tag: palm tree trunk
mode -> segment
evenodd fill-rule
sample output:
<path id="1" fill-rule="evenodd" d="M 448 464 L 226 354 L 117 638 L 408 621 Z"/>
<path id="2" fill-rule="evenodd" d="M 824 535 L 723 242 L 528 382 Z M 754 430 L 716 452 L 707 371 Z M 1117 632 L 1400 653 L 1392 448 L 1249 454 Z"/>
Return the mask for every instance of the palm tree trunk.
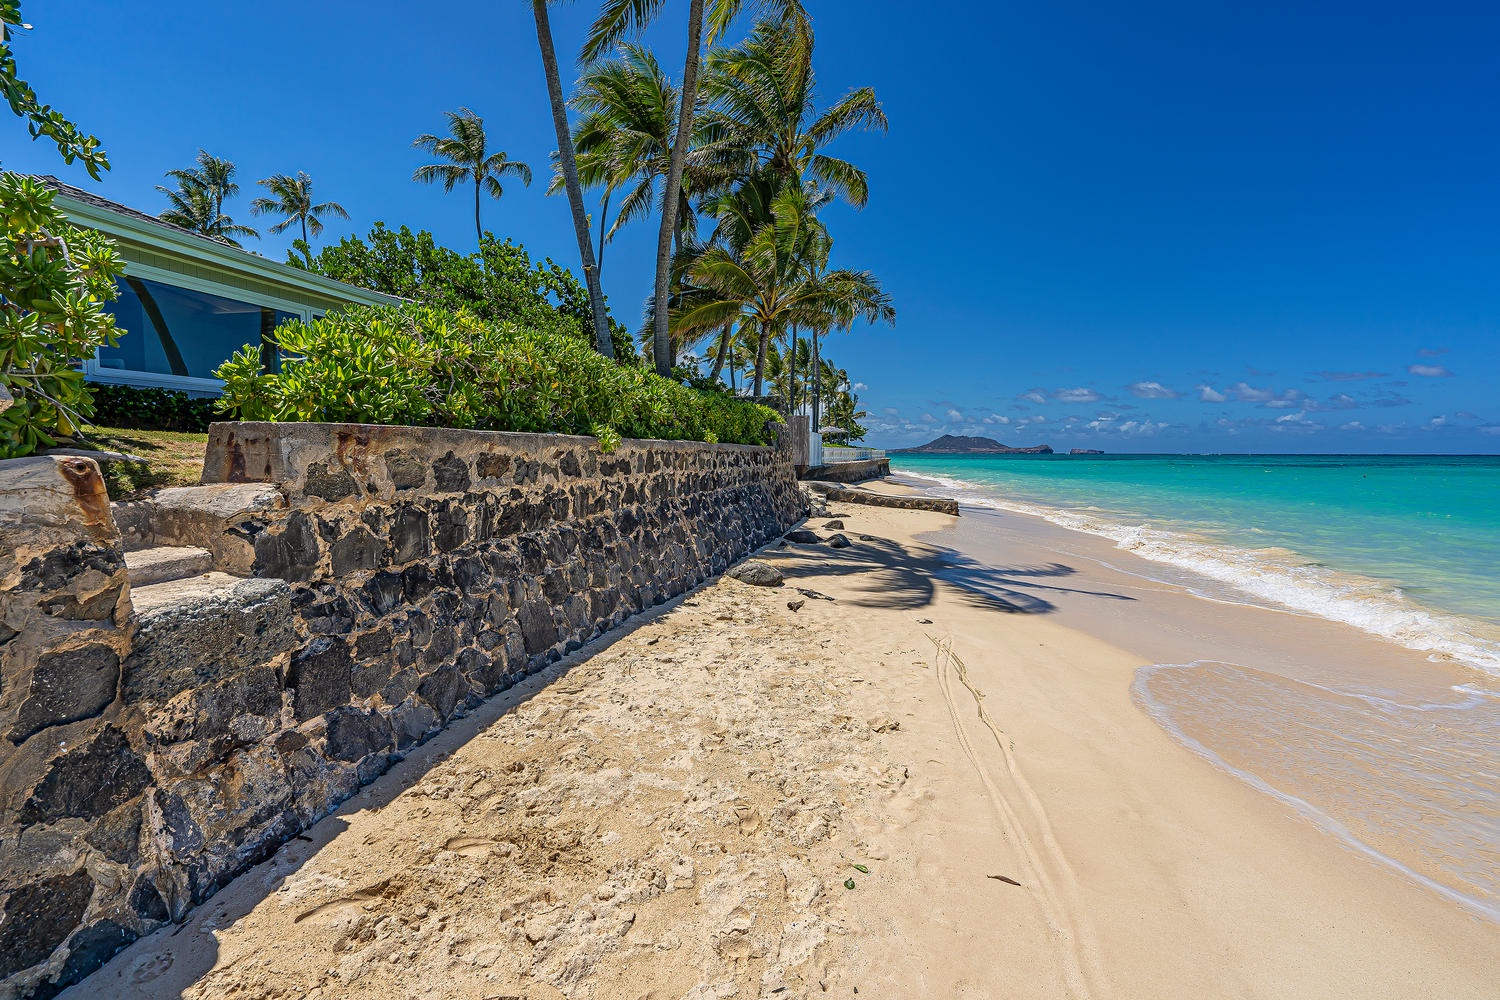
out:
<path id="1" fill-rule="evenodd" d="M 302 215 L 300 218 L 302 233 L 302 239 L 305 244 L 308 242 L 308 237 L 306 215 Z"/>
<path id="2" fill-rule="evenodd" d="M 766 360 L 768 344 L 770 337 L 767 331 L 762 330 L 758 338 L 757 351 L 754 369 L 754 389 L 753 394 L 757 399 L 762 395 L 763 381 L 763 374 Z"/>
<path id="3" fill-rule="evenodd" d="M 822 377 L 819 348 L 820 333 L 815 329 L 812 334 L 812 366 L 813 370 L 812 405 L 812 429 L 816 432 L 821 425 L 820 420 L 820 412 Z"/>
<path id="4" fill-rule="evenodd" d="M 547 0 L 531 0 L 548 89 L 553 119 L 564 177 L 593 317 L 596 346 L 600 353 L 611 359 L 615 357 L 608 320 L 605 311 L 598 266 L 594 255 L 566 112 L 566 106 L 561 84 L 547 9 Z"/>
<path id="5" fill-rule="evenodd" d="M 790 334 L 787 412 L 789 416 L 796 412 L 797 390 L 797 346 L 798 342 L 797 329 L 793 324 Z"/>
<path id="6" fill-rule="evenodd" d="M 711 381 L 718 381 L 725 365 L 729 350 L 733 326 L 730 324 L 725 326 L 721 334 L 715 361 L 710 378 Z"/>
<path id="7" fill-rule="evenodd" d="M 653 341 L 653 355 L 658 374 L 669 377 L 672 367 L 668 304 L 671 250 L 677 221 L 679 195 L 687 150 L 691 141 L 701 54 L 704 0 L 691 0 L 688 25 L 688 43 L 682 83 L 681 103 L 678 126 L 670 157 L 657 250 L 654 302 L 655 306 Z"/>
<path id="8" fill-rule="evenodd" d="M 604 192 L 600 213 L 599 242 L 597 257 L 597 268 L 600 280 L 602 284 L 602 268 L 606 239 L 608 217 L 607 215 L 611 192 L 607 185 Z"/>
<path id="9" fill-rule="evenodd" d="M 476 228 L 476 240 L 481 249 L 483 236 L 481 222 L 481 182 L 476 177 L 476 182 L 474 206 L 474 216 Z"/>

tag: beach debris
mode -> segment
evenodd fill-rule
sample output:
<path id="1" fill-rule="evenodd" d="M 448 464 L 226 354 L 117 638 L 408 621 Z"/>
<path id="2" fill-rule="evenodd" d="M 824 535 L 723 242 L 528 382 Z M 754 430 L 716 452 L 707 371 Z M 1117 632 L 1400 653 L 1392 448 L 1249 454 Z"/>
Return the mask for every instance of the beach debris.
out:
<path id="1" fill-rule="evenodd" d="M 893 732 L 900 729 L 900 725 L 899 721 L 886 717 L 879 717 L 871 720 L 869 724 L 871 729 L 877 733 Z"/>
<path id="2" fill-rule="evenodd" d="M 843 521 L 839 519 L 835 519 L 827 522 L 822 526 L 826 529 L 843 529 L 845 526 Z"/>
<path id="3" fill-rule="evenodd" d="M 730 569 L 726 575 L 731 578 L 750 585 L 772 587 L 779 587 L 783 585 L 784 578 L 781 572 L 766 562 L 751 559 L 741 563 Z"/>
<path id="4" fill-rule="evenodd" d="M 798 587 L 796 591 L 803 596 L 815 600 L 834 601 L 835 598 L 810 589 Z"/>
<path id="5" fill-rule="evenodd" d="M 867 535 L 860 535 L 859 540 L 866 542 L 872 542 L 878 540 L 875 536 Z"/>
<path id="6" fill-rule="evenodd" d="M 869 869 L 865 865 L 854 863 L 850 866 L 863 874 L 869 874 Z"/>
<path id="7" fill-rule="evenodd" d="M 856 886 L 855 882 L 852 878 L 848 878 L 843 883 L 845 888 L 849 890 L 853 890 Z"/>
<path id="8" fill-rule="evenodd" d="M 918 624 L 922 624 L 927 625 L 933 624 L 932 619 L 920 618 L 916 620 Z"/>
<path id="9" fill-rule="evenodd" d="M 789 541 L 804 544 L 819 544 L 823 541 L 817 534 L 810 530 L 806 529 L 797 529 L 786 533 L 785 538 Z"/>
<path id="10" fill-rule="evenodd" d="M 1022 887 L 1022 883 L 1003 875 L 994 874 L 987 876 L 987 878 L 1000 881 L 1013 886 Z"/>
<path id="11" fill-rule="evenodd" d="M 655 645 L 660 641 L 660 637 L 653 637 L 645 641 L 646 645 L 650 646 Z"/>
<path id="12" fill-rule="evenodd" d="M 789 601 L 787 603 L 788 609 L 794 612 L 798 611 L 807 603 L 802 599 Z"/>
<path id="13" fill-rule="evenodd" d="M 839 548 L 850 547 L 851 543 L 849 539 L 842 533 L 836 533 L 828 539 L 828 543 L 831 548 Z"/>

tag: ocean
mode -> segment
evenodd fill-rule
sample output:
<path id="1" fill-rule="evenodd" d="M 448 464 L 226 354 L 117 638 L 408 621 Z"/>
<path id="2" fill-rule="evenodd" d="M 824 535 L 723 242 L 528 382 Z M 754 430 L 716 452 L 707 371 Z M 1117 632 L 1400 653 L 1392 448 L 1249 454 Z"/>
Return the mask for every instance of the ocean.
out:
<path id="1" fill-rule="evenodd" d="M 1392 645 L 1379 658 L 1405 664 L 1398 676 L 1372 668 L 1353 642 L 1337 641 L 1287 651 L 1269 636 L 1263 654 L 1250 648 L 1226 663 L 1208 625 L 1195 631 L 1203 641 L 1179 661 L 1140 667 L 1130 688 L 1134 701 L 1180 744 L 1257 790 L 1272 796 L 1354 851 L 1486 918 L 1500 923 L 1500 457 L 1334 456 L 895 456 L 892 471 L 935 482 L 965 504 L 1032 516 L 1108 540 L 1117 548 L 1148 560 L 1130 571 L 1212 602 L 1268 608 L 1349 625 Z"/>
<path id="2" fill-rule="evenodd" d="M 892 469 L 940 481 L 962 501 L 1041 516 L 1062 526 L 1106 537 L 1139 556 L 1193 571 L 1260 600 L 1341 621 L 1406 646 L 1466 662 L 1500 678 L 1500 456 L 1175 456 L 1153 455 L 947 456 L 895 455 Z"/>

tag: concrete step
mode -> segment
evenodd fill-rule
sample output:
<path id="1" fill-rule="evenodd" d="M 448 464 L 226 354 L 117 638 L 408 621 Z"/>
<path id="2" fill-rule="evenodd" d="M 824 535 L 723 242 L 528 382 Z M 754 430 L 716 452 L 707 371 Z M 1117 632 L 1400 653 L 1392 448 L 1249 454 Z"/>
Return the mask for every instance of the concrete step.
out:
<path id="1" fill-rule="evenodd" d="M 243 578 L 220 572 L 208 572 L 194 577 L 169 579 L 153 583 L 132 586 L 131 595 L 132 606 L 138 616 L 146 616 L 175 607 L 202 608 L 232 593 L 237 586 L 248 581 Z"/>
<path id="2" fill-rule="evenodd" d="M 156 546 L 125 552 L 125 560 L 132 587 L 141 587 L 168 581 L 200 576 L 214 570 L 211 553 L 203 548 L 179 546 Z"/>

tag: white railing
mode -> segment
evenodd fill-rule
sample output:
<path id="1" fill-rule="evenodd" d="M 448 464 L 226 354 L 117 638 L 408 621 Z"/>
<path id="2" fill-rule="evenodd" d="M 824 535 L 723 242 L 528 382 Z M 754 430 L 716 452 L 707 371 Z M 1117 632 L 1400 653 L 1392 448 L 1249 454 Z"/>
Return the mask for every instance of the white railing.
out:
<path id="1" fill-rule="evenodd" d="M 886 452 L 880 449 L 858 448 L 824 444 L 822 448 L 822 464 L 832 464 L 876 460 L 886 458 Z"/>

